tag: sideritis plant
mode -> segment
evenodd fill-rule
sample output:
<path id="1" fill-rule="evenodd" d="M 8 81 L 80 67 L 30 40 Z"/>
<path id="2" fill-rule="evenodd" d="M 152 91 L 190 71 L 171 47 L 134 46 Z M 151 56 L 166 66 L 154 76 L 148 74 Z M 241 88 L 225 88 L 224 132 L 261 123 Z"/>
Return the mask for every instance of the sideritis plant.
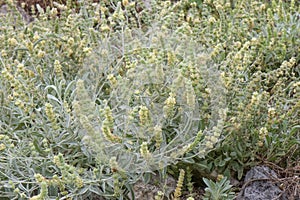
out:
<path id="1" fill-rule="evenodd" d="M 221 134 L 226 116 L 225 90 L 217 68 L 209 59 L 209 52 L 195 42 L 189 24 L 183 21 L 173 26 L 178 18 L 176 14 L 165 14 L 166 20 L 157 20 L 162 14 L 153 17 L 151 24 L 146 30 L 139 28 L 131 28 L 123 15 L 124 11 L 120 9 L 118 15 L 119 22 L 115 31 L 109 33 L 99 41 L 99 45 L 88 58 L 79 74 L 80 79 L 77 81 L 76 90 L 77 97 L 73 104 L 74 109 L 84 135 L 83 141 L 94 155 L 100 164 L 110 164 L 112 172 L 118 173 L 121 179 L 134 182 L 141 177 L 144 173 L 162 169 L 181 160 L 196 156 L 205 157 L 222 138 Z M 161 3 L 161 9 L 166 13 L 167 4 Z"/>

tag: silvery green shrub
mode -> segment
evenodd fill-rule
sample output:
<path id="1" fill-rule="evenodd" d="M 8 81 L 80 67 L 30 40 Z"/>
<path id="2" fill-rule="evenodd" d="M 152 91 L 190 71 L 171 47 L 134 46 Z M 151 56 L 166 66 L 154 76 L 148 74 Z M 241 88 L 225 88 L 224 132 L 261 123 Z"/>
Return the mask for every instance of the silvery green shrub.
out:
<path id="1" fill-rule="evenodd" d="M 192 156 L 198 156 L 204 158 L 207 153 L 213 149 L 215 144 L 222 139 L 222 130 L 226 116 L 226 102 L 225 98 L 226 92 L 216 65 L 209 59 L 209 51 L 194 41 L 194 37 L 190 33 L 189 25 L 185 22 L 174 27 L 166 27 L 171 24 L 175 24 L 176 16 L 166 14 L 167 22 L 157 19 L 161 16 L 154 16 L 147 30 L 131 29 L 120 11 L 118 30 L 112 33 L 107 37 L 98 41 L 99 45 L 86 60 L 79 74 L 80 80 L 77 81 L 76 91 L 77 97 L 73 104 L 78 120 L 82 126 L 82 130 L 85 134 L 83 141 L 95 155 L 99 163 L 108 163 L 112 157 L 118 164 L 119 170 L 139 176 L 144 173 L 162 169 L 167 166 L 178 162 L 189 152 L 193 152 Z"/>

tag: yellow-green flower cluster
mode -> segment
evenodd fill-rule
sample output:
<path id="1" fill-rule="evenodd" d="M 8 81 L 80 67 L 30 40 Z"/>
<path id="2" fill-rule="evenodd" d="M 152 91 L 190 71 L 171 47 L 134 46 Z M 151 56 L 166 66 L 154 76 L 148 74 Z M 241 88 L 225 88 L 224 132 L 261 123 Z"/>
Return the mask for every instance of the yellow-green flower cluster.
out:
<path id="1" fill-rule="evenodd" d="M 294 57 L 293 57 L 288 61 L 286 61 L 286 60 L 281 63 L 280 67 L 268 73 L 267 82 L 268 84 L 275 81 L 280 80 L 280 78 L 291 75 L 295 75 L 295 73 L 291 71 L 296 63 L 296 61 Z"/>
<path id="2" fill-rule="evenodd" d="M 66 182 L 64 181 L 56 175 L 55 175 L 50 179 L 45 178 L 45 177 L 38 173 L 39 174 L 35 174 L 34 176 L 37 182 L 41 185 L 41 189 L 40 194 L 37 195 L 32 197 L 31 199 L 43 200 L 48 198 L 48 186 L 52 186 L 57 187 L 58 185 L 60 192 L 60 194 L 63 196 L 67 195 L 69 193 L 65 190 L 66 188 Z M 75 182 L 75 186 L 79 184 Z M 82 181 L 81 179 L 81 183 L 82 185 Z M 79 188 L 83 187 L 81 186 L 82 187 L 77 187 Z"/>
<path id="3" fill-rule="evenodd" d="M 79 175 L 78 171 L 75 167 L 70 165 L 66 163 L 62 154 L 60 153 L 56 156 L 54 156 L 53 161 L 61 171 L 62 176 L 61 177 L 62 182 L 67 183 L 65 184 L 70 184 L 74 185 L 78 188 L 82 188 L 83 186 L 83 181 Z"/>
<path id="4" fill-rule="evenodd" d="M 31 70 L 27 70 L 23 64 L 19 63 L 16 60 L 15 64 L 17 65 L 14 73 L 14 67 L 7 67 L 2 70 L 1 74 L 7 85 L 11 90 L 10 89 L 11 94 L 8 96 L 9 100 L 15 102 L 13 103 L 27 114 L 34 108 L 33 98 L 32 97 L 32 93 L 39 95 L 38 94 L 32 80 L 34 78 L 34 74 Z"/>
<path id="5" fill-rule="evenodd" d="M 298 98 L 298 100 L 294 106 L 287 112 L 287 116 L 289 117 L 293 117 L 294 114 L 295 117 L 293 118 L 298 119 L 299 119 L 300 115 L 299 108 L 300 110 L 300 98 Z M 285 117 L 284 115 L 283 117 Z"/>
<path id="6" fill-rule="evenodd" d="M 110 21 L 114 23 L 113 26 L 116 22 L 120 21 L 121 22 L 125 20 L 125 15 L 124 17 L 123 11 L 121 7 L 121 2 L 118 2 L 117 5 L 117 7 L 112 15 L 109 19 Z"/>
<path id="7" fill-rule="evenodd" d="M 2 143 L 0 143 L 0 151 L 5 150 L 6 149 L 6 145 Z"/>
<path id="8" fill-rule="evenodd" d="M 133 122 L 138 114 L 139 110 L 139 108 L 140 107 L 136 106 L 135 107 L 130 109 L 128 113 L 128 122 L 131 123 Z"/>
<path id="9" fill-rule="evenodd" d="M 169 97 L 165 100 L 164 104 L 165 104 L 163 108 L 164 117 L 167 118 L 173 117 L 173 116 L 175 112 L 175 108 L 176 102 L 175 93 L 171 93 L 173 92 L 169 93 Z"/>
<path id="10" fill-rule="evenodd" d="M 300 97 L 300 81 L 293 83 L 292 87 L 292 91 L 295 96 L 296 97 Z"/>
<path id="11" fill-rule="evenodd" d="M 148 161 L 150 160 L 152 156 L 148 149 L 148 145 L 147 142 L 143 142 L 140 147 L 140 152 L 141 156 L 147 160 Z"/>
<path id="12" fill-rule="evenodd" d="M 186 79 L 185 84 L 185 91 L 186 101 L 187 107 L 188 105 L 190 109 L 194 109 L 195 107 L 196 102 L 196 98 L 194 89 L 192 85 L 192 82 L 190 80 Z"/>
<path id="13" fill-rule="evenodd" d="M 12 141 L 9 136 L 2 134 L 0 134 L 0 152 L 8 148 L 12 148 L 14 147 L 14 143 Z"/>
<path id="14" fill-rule="evenodd" d="M 164 193 L 162 191 L 158 191 L 154 198 L 154 200 L 163 200 L 164 196 Z"/>
<path id="15" fill-rule="evenodd" d="M 192 151 L 200 142 L 203 135 L 203 133 L 201 129 L 200 132 L 199 130 L 193 142 L 189 145 L 189 149 L 186 151 Z"/>
<path id="16" fill-rule="evenodd" d="M 117 161 L 117 158 L 113 156 L 113 157 L 110 158 L 109 163 L 111 171 L 111 172 L 117 176 L 117 174 L 120 178 L 120 176 L 124 179 L 126 179 L 126 174 L 125 170 L 120 167 Z"/>
<path id="17" fill-rule="evenodd" d="M 119 190 L 121 186 L 121 182 L 120 184 L 119 179 L 120 178 L 126 179 L 127 177 L 126 178 L 126 173 L 119 165 L 117 161 L 116 157 L 112 157 L 109 161 L 110 168 L 112 173 L 113 173 L 114 185 L 114 192 L 115 194 L 119 194 L 120 191 Z"/>
<path id="18" fill-rule="evenodd" d="M 266 127 L 261 127 L 263 128 L 260 128 L 259 132 L 259 136 L 257 144 L 260 148 L 261 147 L 264 145 L 264 141 L 267 135 L 268 135 L 268 131 Z"/>
<path id="19" fill-rule="evenodd" d="M 260 92 L 260 93 L 255 91 L 252 94 L 250 102 L 245 106 L 242 104 L 241 103 L 238 107 L 239 110 L 240 108 L 240 119 L 238 119 L 242 121 L 242 123 L 250 123 L 256 116 L 258 111 L 259 113 L 263 108 L 264 110 L 266 102 L 269 95 L 266 91 Z"/>
<path id="20" fill-rule="evenodd" d="M 276 108 L 272 107 L 271 107 L 269 108 L 268 109 L 268 119 L 271 121 L 274 117 L 275 119 L 276 113 Z"/>
<path id="21" fill-rule="evenodd" d="M 145 106 L 140 106 L 139 112 L 139 116 L 140 124 L 143 126 L 149 125 L 151 121 L 150 120 L 150 114 L 149 109 Z"/>
<path id="22" fill-rule="evenodd" d="M 220 110 L 219 114 L 220 118 L 217 122 L 217 125 L 212 128 L 212 134 L 209 134 L 205 135 L 205 147 L 209 150 L 213 148 L 214 146 L 218 141 L 222 133 L 223 128 L 224 126 L 224 122 L 226 119 L 227 113 L 227 109 L 223 109 L 225 110 Z"/>
<path id="23" fill-rule="evenodd" d="M 194 186 L 193 185 L 192 178 L 193 174 L 191 168 L 188 166 L 186 170 L 186 183 L 187 181 L 186 185 L 189 192 L 189 196 L 192 197 L 193 195 Z"/>
<path id="24" fill-rule="evenodd" d="M 105 139 L 113 143 L 121 143 L 122 141 L 122 139 L 121 138 L 117 136 L 112 133 L 112 129 L 110 127 L 110 123 L 106 118 L 103 122 L 101 129 L 102 131 L 103 136 L 104 134 Z"/>
<path id="25" fill-rule="evenodd" d="M 39 154 L 39 152 L 37 150 L 37 146 L 35 146 L 33 142 L 30 142 L 28 145 L 30 149 L 31 153 L 32 156 L 35 157 L 33 156 L 38 156 Z"/>
<path id="26" fill-rule="evenodd" d="M 112 172 L 117 172 L 121 169 L 120 168 L 117 162 L 116 157 L 112 157 L 109 162 L 110 163 L 110 167 Z"/>
<path id="27" fill-rule="evenodd" d="M 158 149 L 159 149 L 163 141 L 162 128 L 160 125 L 156 125 L 153 130 L 154 132 L 155 147 Z"/>
<path id="28" fill-rule="evenodd" d="M 117 81 L 116 77 L 112 74 L 110 74 L 107 76 L 107 80 L 108 79 L 110 83 L 113 87 L 116 86 L 117 82 Z"/>
<path id="29" fill-rule="evenodd" d="M 18 43 L 18 41 L 14 38 L 9 38 L 7 41 L 10 46 L 15 47 Z"/>
<path id="30" fill-rule="evenodd" d="M 42 200 L 50 198 L 48 196 L 48 186 L 46 182 L 44 181 L 43 181 L 39 184 L 41 185 L 41 189 L 40 194 L 37 195 L 30 198 L 30 200 Z"/>
<path id="31" fill-rule="evenodd" d="M 182 169 L 180 169 L 180 171 L 176 187 L 174 194 L 174 198 L 172 199 L 177 200 L 179 200 L 181 195 L 182 195 L 183 183 L 184 183 L 185 171 Z"/>
<path id="32" fill-rule="evenodd" d="M 112 113 L 112 112 L 109 106 L 105 106 L 104 110 L 104 114 L 106 122 L 106 123 L 110 129 L 113 129 L 114 125 L 114 119 Z"/>
<path id="33" fill-rule="evenodd" d="M 218 174 L 216 179 L 218 182 L 222 180 L 224 177 L 224 175 L 222 174 Z"/>
<path id="34" fill-rule="evenodd" d="M 167 59 L 168 65 L 172 65 L 177 62 L 177 58 L 175 52 L 170 51 L 168 52 L 167 53 Z"/>
<path id="35" fill-rule="evenodd" d="M 57 120 L 56 114 L 54 112 L 52 104 L 48 103 L 46 103 L 45 106 L 45 112 L 48 118 L 52 125 L 54 130 L 60 129 L 59 128 L 59 127 L 56 120 Z"/>
<path id="36" fill-rule="evenodd" d="M 61 65 L 59 60 L 55 60 L 54 63 L 54 69 L 55 73 L 60 80 L 64 80 L 63 70 L 62 69 L 62 65 Z"/>
<path id="37" fill-rule="evenodd" d="M 61 178 L 60 178 L 56 175 L 49 179 L 46 178 L 42 175 L 38 173 L 34 175 L 34 176 L 37 182 L 40 184 L 41 188 L 40 192 L 39 194 L 32 197 L 30 199 L 42 200 L 50 198 L 48 196 L 48 187 L 50 186 L 54 186 L 54 187 L 58 186 L 61 192 L 59 193 L 63 196 L 67 195 L 68 193 L 65 189 L 66 184 L 74 184 L 78 187 L 76 188 L 81 188 L 83 183 L 81 179 L 78 176 L 74 183 L 68 182 L 70 183 L 68 183 Z M 61 162 L 57 160 L 56 160 L 57 163 Z M 58 158 L 53 158 L 56 159 Z"/>
<path id="38" fill-rule="evenodd" d="M 119 177 L 118 173 L 113 173 L 112 175 L 113 181 L 114 197 L 119 197 L 121 193 L 121 190 L 122 184 L 119 179 L 121 178 Z"/>
<path id="39" fill-rule="evenodd" d="M 201 71 L 201 67 L 202 69 L 206 64 L 208 57 L 209 56 L 203 53 L 199 55 L 198 55 L 196 59 L 197 59 L 197 65 L 193 64 L 188 65 L 186 70 L 185 76 L 190 80 L 195 91 L 194 93 L 198 96 L 199 95 L 201 95 L 201 92 L 200 92 L 204 86 L 204 84 L 203 80 L 201 76 L 201 73 L 204 74 Z"/>

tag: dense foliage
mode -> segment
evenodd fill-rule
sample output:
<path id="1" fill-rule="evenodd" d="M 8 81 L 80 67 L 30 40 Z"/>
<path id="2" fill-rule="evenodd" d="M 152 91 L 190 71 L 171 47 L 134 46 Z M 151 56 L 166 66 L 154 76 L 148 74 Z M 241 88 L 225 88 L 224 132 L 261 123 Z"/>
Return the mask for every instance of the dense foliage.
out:
<path id="1" fill-rule="evenodd" d="M 285 172 L 289 177 L 299 173 L 300 114 L 300 6 L 296 2 L 243 0 L 239 1 L 193 1 L 184 0 L 179 2 L 159 1 L 78 1 L 75 7 L 70 0 L 63 4 L 55 3 L 50 7 L 36 6 L 32 13 L 35 20 L 29 23 L 23 20 L 18 7 L 11 1 L 6 2 L 11 11 L 4 17 L 0 17 L 0 113 L 0 195 L 2 199 L 93 199 L 101 197 L 108 199 L 127 199 L 135 195 L 131 187 L 139 180 L 145 181 L 153 173 L 159 174 L 163 183 L 167 173 L 178 175 L 178 182 L 172 198 L 179 199 L 183 190 L 190 192 L 190 200 L 193 194 L 193 182 L 204 182 L 209 186 L 205 198 L 212 198 L 213 191 L 220 191 L 219 197 L 234 198 L 227 178 L 240 180 L 249 167 L 262 163 L 285 169 L 292 169 L 293 173 Z M 164 192 L 162 187 L 162 192 L 155 197 L 161 200 Z M 215 184 L 216 179 L 222 181 Z"/>

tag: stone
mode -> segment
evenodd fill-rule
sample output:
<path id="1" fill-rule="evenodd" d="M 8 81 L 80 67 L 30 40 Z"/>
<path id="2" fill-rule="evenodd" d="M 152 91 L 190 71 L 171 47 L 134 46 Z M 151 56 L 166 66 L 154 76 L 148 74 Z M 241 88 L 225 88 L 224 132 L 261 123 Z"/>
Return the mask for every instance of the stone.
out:
<path id="1" fill-rule="evenodd" d="M 261 180 L 264 179 L 277 179 L 278 175 L 272 170 L 269 167 L 265 166 L 255 166 L 257 167 L 253 167 L 250 171 L 248 171 L 245 177 L 245 181 L 244 183 L 246 184 L 241 191 L 237 198 L 237 200 L 271 200 L 275 199 L 280 200 L 288 200 L 288 199 L 285 194 L 281 194 L 284 192 L 277 186 L 278 185 L 274 182 L 266 180 Z M 248 182 L 252 180 L 254 181 L 252 182 Z"/>

